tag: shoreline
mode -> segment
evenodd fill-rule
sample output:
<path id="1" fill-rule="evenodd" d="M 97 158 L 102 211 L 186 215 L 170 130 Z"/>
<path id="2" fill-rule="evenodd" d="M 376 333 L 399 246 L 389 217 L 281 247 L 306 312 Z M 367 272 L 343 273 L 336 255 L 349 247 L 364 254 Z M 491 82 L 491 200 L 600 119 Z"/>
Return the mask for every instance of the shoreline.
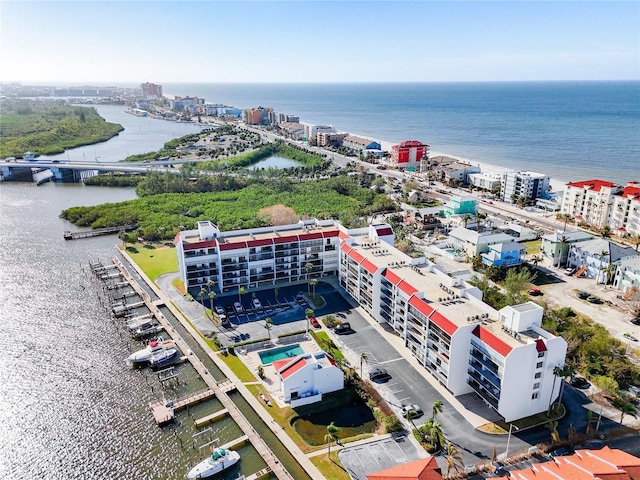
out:
<path id="1" fill-rule="evenodd" d="M 444 152 L 430 151 L 430 157 L 443 156 L 454 159 L 462 163 L 465 163 L 471 166 L 477 166 L 481 169 L 481 173 L 495 173 L 499 174 L 510 171 L 523 171 L 525 170 L 512 169 L 496 165 L 483 161 L 473 160 L 455 155 L 452 155 Z M 350 132 L 339 132 L 363 138 L 368 138 L 379 143 L 384 151 L 391 151 L 391 147 L 396 143 L 383 140 L 370 138 L 370 137 Z M 563 191 L 567 182 L 554 178 L 550 176 L 549 183 L 551 188 L 551 192 Z M 536 171 L 538 173 L 547 174 L 546 172 Z M 300 123 L 304 125 L 312 125 L 302 122 Z M 527 170 L 531 172 L 536 170 Z"/>

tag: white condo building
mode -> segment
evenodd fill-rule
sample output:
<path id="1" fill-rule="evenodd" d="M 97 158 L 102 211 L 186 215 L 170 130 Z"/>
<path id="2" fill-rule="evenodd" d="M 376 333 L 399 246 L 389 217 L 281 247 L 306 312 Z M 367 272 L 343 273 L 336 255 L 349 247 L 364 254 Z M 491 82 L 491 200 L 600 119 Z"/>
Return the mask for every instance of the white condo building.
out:
<path id="1" fill-rule="evenodd" d="M 226 232 L 220 232 L 211 222 L 199 222 L 197 230 L 181 232 L 175 237 L 181 278 L 192 291 L 212 279 L 224 292 L 240 287 L 264 286 L 293 282 L 324 274 L 337 274 L 342 288 L 378 323 L 387 323 L 403 341 L 404 345 L 437 380 L 456 396 L 475 392 L 508 422 L 544 411 L 558 395 L 561 383 L 554 379 L 553 368 L 564 364 L 567 343 L 541 328 L 543 309 L 532 302 L 503 308 L 499 312 L 482 302 L 480 290 L 446 273 L 437 265 L 424 258 L 409 257 L 395 248 L 393 231 L 388 224 L 374 224 L 364 228 L 348 230 L 337 222 L 315 220 L 291 225 Z"/>
<path id="2" fill-rule="evenodd" d="M 509 171 L 502 173 L 500 199 L 503 201 L 515 203 L 513 199 L 517 199 L 521 197 L 527 197 L 531 199 L 536 199 L 546 194 L 549 189 L 550 177 L 546 174 L 529 171 Z"/>
<path id="3" fill-rule="evenodd" d="M 612 232 L 623 236 L 628 235 L 634 236 L 640 234 L 640 182 L 629 182 L 625 187 L 621 187 L 611 182 L 596 179 L 584 181 L 568 183 L 565 188 L 561 211 L 572 216 L 579 221 L 583 221 L 597 228 L 601 228 L 607 225 L 611 228 Z"/>

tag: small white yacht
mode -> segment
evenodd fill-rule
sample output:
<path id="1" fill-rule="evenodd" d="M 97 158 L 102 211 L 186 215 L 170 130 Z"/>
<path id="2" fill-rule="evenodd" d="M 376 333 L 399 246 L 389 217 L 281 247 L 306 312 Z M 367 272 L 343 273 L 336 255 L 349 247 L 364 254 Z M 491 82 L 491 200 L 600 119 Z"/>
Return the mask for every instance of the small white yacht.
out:
<path id="1" fill-rule="evenodd" d="M 239 453 L 235 451 L 222 448 L 211 448 L 211 455 L 203 460 L 191 469 L 187 475 L 187 479 L 200 479 L 209 477 L 226 469 L 236 464 L 240 459 Z"/>
<path id="2" fill-rule="evenodd" d="M 166 349 L 171 347 L 175 347 L 175 342 L 172 340 L 165 340 L 161 338 L 157 338 L 159 339 L 152 341 L 144 348 L 135 352 L 128 357 L 128 362 L 135 364 L 139 364 L 148 363 L 153 355 Z"/>
<path id="3" fill-rule="evenodd" d="M 173 363 L 177 358 L 179 352 L 178 348 L 174 344 L 156 352 L 154 352 L 148 362 L 152 368 L 157 368 Z"/>

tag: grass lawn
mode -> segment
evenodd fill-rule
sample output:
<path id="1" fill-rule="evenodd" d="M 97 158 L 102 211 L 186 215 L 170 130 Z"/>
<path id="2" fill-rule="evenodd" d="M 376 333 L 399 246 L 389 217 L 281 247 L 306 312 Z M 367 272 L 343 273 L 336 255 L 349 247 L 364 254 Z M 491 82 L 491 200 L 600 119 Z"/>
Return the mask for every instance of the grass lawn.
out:
<path id="1" fill-rule="evenodd" d="M 536 255 L 540 253 L 541 240 L 539 238 L 538 240 L 534 240 L 526 242 L 522 242 L 521 244 L 526 247 L 527 251 L 526 253 L 529 255 Z"/>
<path id="2" fill-rule="evenodd" d="M 563 405 L 558 409 L 555 405 L 550 417 L 547 417 L 547 411 L 541 413 L 511 422 L 516 427 L 520 430 L 524 430 L 535 427 L 535 426 L 544 425 L 550 421 L 559 420 L 565 415 L 565 409 Z M 478 429 L 486 433 L 499 434 L 508 434 L 510 426 L 511 425 L 504 422 L 498 422 L 494 423 L 488 423 L 479 427 Z"/>
<path id="3" fill-rule="evenodd" d="M 330 458 L 325 454 L 314 456 L 310 458 L 311 462 L 318 468 L 325 478 L 328 478 L 338 480 L 349 480 L 350 476 L 349 475 L 340 462 L 338 458 L 337 452 L 332 450 L 331 453 Z"/>
<path id="4" fill-rule="evenodd" d="M 141 243 L 127 244 L 127 252 L 130 256 L 153 282 L 161 275 L 166 273 L 178 271 L 178 266 L 176 252 L 175 248 L 170 248 L 163 245 L 151 248 Z"/>
<path id="5" fill-rule="evenodd" d="M 342 361 L 344 357 L 340 350 L 336 347 L 334 342 L 329 337 L 327 333 L 323 331 L 310 331 L 311 334 L 314 338 L 320 347 L 328 353 L 338 362 Z"/>
<path id="6" fill-rule="evenodd" d="M 237 376 L 240 381 L 244 383 L 249 382 L 254 382 L 258 380 L 254 375 L 249 369 L 242 361 L 242 360 L 235 355 L 230 354 L 228 355 L 218 355 L 221 359 L 233 372 Z"/>

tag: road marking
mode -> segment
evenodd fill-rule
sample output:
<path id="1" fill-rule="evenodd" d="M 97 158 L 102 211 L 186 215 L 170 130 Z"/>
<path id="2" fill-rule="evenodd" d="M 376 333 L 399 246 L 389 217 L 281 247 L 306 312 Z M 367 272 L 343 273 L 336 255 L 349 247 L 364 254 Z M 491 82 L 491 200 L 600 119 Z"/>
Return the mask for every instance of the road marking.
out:
<path id="1" fill-rule="evenodd" d="M 394 362 L 399 360 L 403 360 L 405 358 L 403 357 L 398 357 L 396 358 L 380 362 L 378 363 L 381 365 L 382 365 Z"/>

